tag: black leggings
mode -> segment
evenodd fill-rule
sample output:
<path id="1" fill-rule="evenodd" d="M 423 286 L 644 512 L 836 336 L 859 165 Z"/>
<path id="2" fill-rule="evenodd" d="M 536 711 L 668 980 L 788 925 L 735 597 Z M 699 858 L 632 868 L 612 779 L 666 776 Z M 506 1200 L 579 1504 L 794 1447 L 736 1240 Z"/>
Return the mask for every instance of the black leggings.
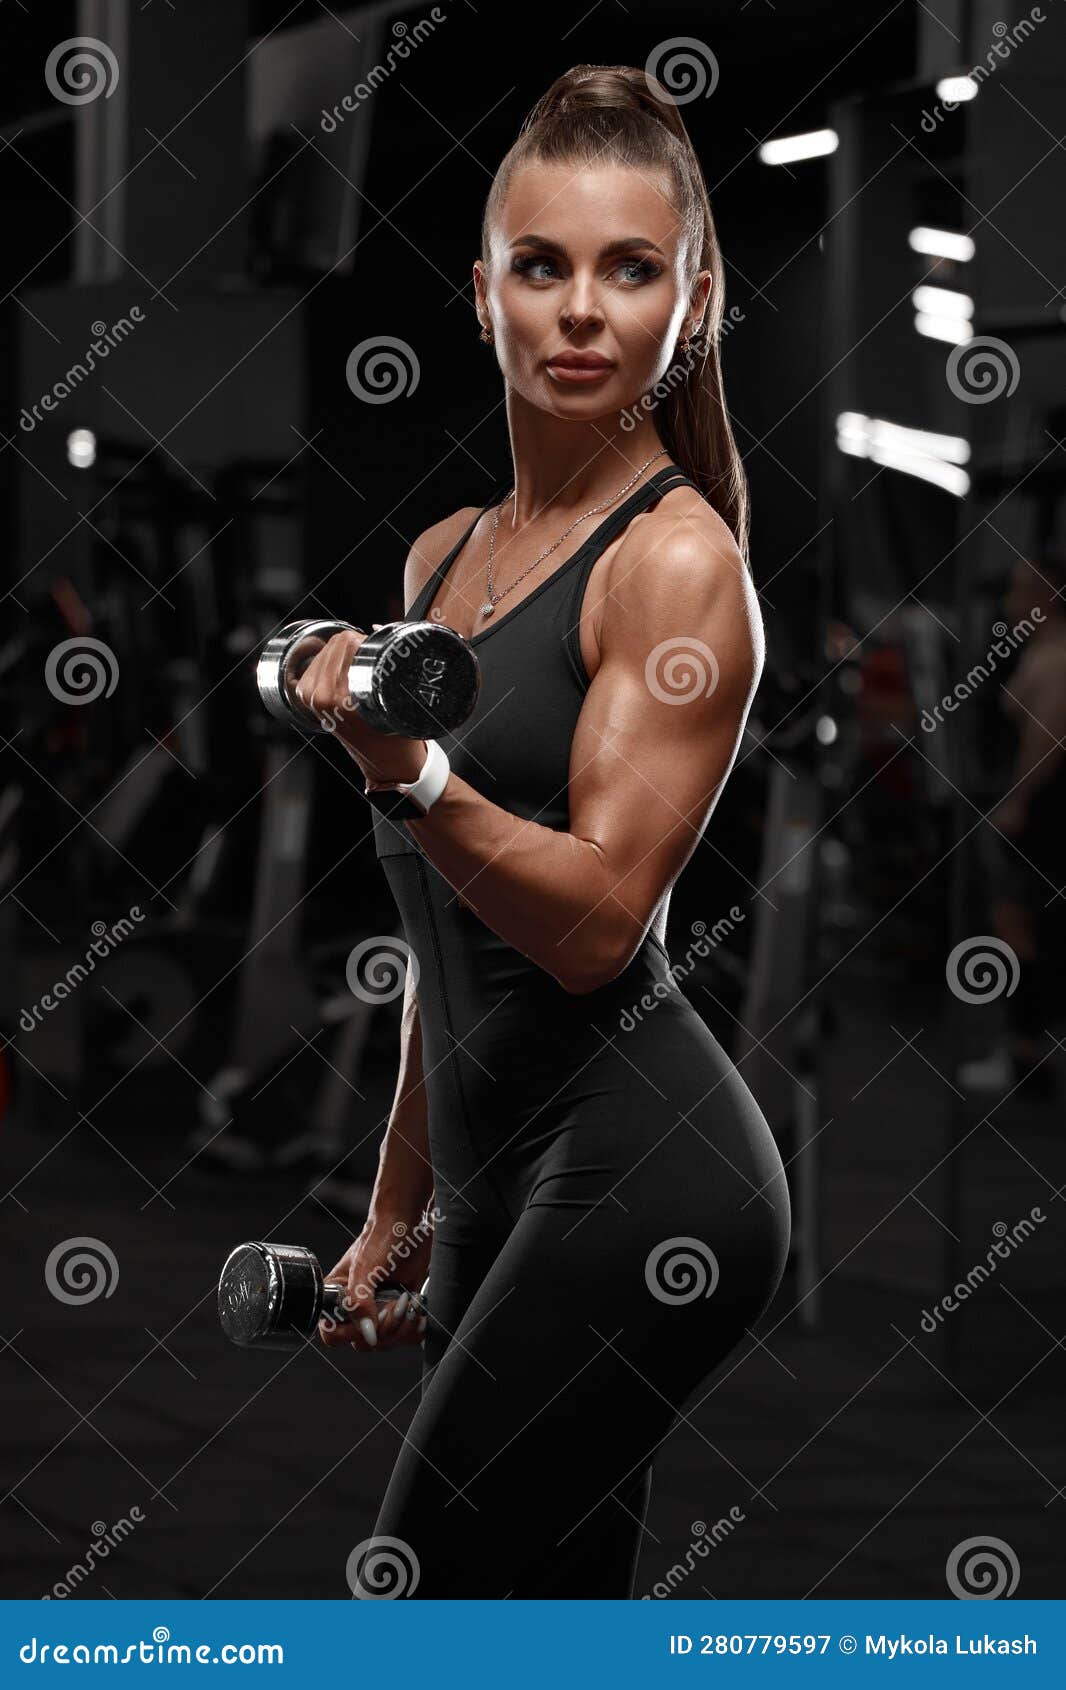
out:
<path id="1" fill-rule="evenodd" d="M 767 1305 L 782 1275 L 788 1251 L 790 1201 L 778 1149 L 749 1091 L 692 1007 L 676 991 L 650 1015 L 636 1067 L 628 1065 L 615 1039 L 554 1102 L 524 1120 L 493 1113 L 492 1143 L 466 1141 L 452 1121 L 434 1200 L 442 1214 L 434 1234 L 422 1395 L 383 1501 L 373 1536 L 401 1542 L 380 1554 L 418 1568 L 413 1598 L 632 1597 L 654 1455 L 691 1393 L 722 1363 Z M 699 1492 L 691 1498 L 693 1516 L 714 1517 L 723 1500 Z M 361 1574 L 367 1593 L 374 1593 L 373 1547 Z M 658 1577 L 649 1548 L 648 1584 Z"/>

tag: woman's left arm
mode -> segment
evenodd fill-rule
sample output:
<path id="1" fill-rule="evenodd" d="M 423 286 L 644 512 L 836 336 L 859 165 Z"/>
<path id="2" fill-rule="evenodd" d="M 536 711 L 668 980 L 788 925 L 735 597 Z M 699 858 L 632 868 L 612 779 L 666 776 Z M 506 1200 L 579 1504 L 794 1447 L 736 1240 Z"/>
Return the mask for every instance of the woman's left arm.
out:
<path id="1" fill-rule="evenodd" d="M 574 733 L 569 770 L 569 830 L 561 831 L 521 818 L 495 805 L 455 773 L 425 819 L 406 822 L 427 857 L 492 931 L 546 970 L 570 993 L 590 992 L 616 976 L 635 955 L 662 895 L 687 862 L 733 763 L 763 664 L 764 644 L 757 594 L 729 533 L 710 514 L 706 522 L 659 519 L 625 539 L 613 562 L 602 608 L 599 666 L 586 694 Z"/>

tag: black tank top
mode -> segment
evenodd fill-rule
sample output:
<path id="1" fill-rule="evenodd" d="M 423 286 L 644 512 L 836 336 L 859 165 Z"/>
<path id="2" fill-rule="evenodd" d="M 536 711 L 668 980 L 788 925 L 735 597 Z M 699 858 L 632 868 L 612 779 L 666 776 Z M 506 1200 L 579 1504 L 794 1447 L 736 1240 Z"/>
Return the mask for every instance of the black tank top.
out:
<path id="1" fill-rule="evenodd" d="M 635 515 L 656 503 L 669 488 L 696 485 L 676 464 L 667 464 L 599 524 L 581 546 L 518 604 L 470 637 L 481 667 L 481 687 L 474 711 L 456 731 L 439 736 L 454 772 L 500 808 L 558 831 L 569 828 L 568 776 L 572 737 L 589 680 L 580 652 L 579 627 L 585 587 L 595 561 Z M 405 825 L 373 811 L 375 850 L 387 874 L 393 856 L 414 854 L 429 866 L 431 877 L 441 879 Z M 481 510 L 417 595 L 404 620 L 422 621 L 441 583 L 483 514 L 501 500 L 513 485 L 508 479 Z M 468 941 L 475 942 L 475 929 L 496 947 L 503 943 L 451 895 L 446 905 Z M 669 890 L 655 913 L 650 936 L 661 950 Z"/>

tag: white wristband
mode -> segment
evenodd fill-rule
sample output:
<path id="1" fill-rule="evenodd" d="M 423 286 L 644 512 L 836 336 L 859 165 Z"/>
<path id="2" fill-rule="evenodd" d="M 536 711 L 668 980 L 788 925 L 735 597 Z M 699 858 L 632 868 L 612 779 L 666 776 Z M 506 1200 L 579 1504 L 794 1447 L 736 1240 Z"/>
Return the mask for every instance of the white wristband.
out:
<path id="1" fill-rule="evenodd" d="M 450 763 L 446 753 L 436 740 L 430 738 L 427 743 L 427 757 L 418 778 L 413 783 L 397 783 L 395 790 L 408 797 L 426 813 L 443 793 L 451 771 Z"/>

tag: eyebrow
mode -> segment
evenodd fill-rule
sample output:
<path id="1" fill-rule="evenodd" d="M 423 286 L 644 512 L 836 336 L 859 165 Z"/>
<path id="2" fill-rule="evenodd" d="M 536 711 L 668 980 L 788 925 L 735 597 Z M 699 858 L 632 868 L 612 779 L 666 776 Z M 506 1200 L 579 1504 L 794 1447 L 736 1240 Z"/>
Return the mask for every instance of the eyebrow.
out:
<path id="1" fill-rule="evenodd" d="M 634 236 L 611 241 L 602 247 L 599 254 L 601 258 L 617 255 L 641 249 L 651 249 L 666 259 L 667 255 L 657 244 L 647 237 Z M 565 257 L 565 246 L 549 237 L 535 233 L 528 233 L 517 237 L 511 242 L 512 246 L 527 244 L 536 246 L 544 250 Z"/>

